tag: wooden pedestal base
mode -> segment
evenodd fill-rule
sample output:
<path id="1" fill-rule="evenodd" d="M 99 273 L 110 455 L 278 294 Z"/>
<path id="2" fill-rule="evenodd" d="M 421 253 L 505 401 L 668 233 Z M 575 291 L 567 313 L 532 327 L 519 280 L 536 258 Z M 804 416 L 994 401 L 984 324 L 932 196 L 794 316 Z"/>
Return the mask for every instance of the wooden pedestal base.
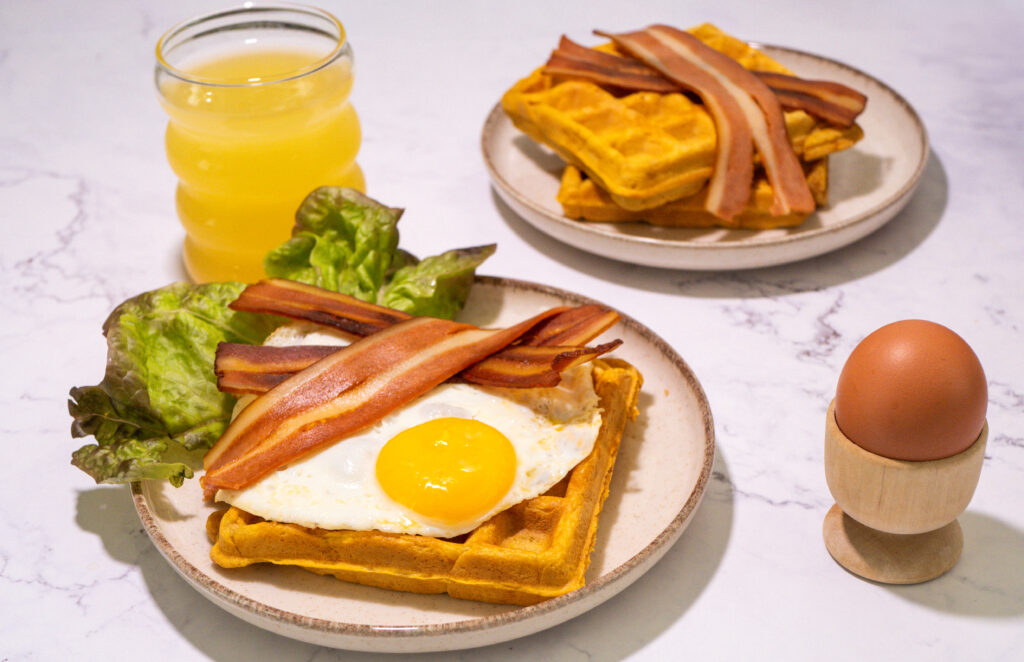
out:
<path id="1" fill-rule="evenodd" d="M 963 535 L 959 523 L 955 520 L 937 530 L 915 534 L 891 534 L 867 527 L 845 514 L 837 505 L 833 505 L 826 516 L 823 525 L 824 542 L 831 556 L 841 565 L 852 573 L 874 581 L 891 584 L 916 584 L 939 577 L 954 566 L 962 551 Z"/>

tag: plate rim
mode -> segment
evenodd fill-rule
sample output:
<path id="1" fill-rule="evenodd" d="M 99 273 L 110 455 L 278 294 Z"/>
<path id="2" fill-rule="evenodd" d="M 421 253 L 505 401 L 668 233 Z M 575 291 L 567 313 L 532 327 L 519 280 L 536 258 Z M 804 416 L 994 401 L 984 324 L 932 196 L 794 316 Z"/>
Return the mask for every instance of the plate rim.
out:
<path id="1" fill-rule="evenodd" d="M 927 129 L 919 114 L 905 97 L 883 81 L 860 69 L 839 60 L 794 48 L 756 42 L 747 42 L 753 47 L 770 54 L 774 51 L 825 62 L 849 73 L 869 80 L 887 92 L 908 116 L 917 130 L 918 143 L 921 155 L 912 173 L 897 191 L 869 209 L 829 226 L 794 234 L 787 234 L 780 237 L 749 238 L 743 242 L 699 242 L 691 240 L 665 239 L 624 234 L 613 236 L 560 214 L 556 215 L 511 185 L 499 172 L 492 161 L 491 152 L 488 148 L 488 139 L 495 123 L 506 116 L 499 100 L 487 115 L 481 132 L 480 145 L 484 163 L 493 183 L 526 208 L 568 230 L 581 232 L 601 240 L 622 242 L 638 246 L 712 253 L 716 251 L 743 251 L 812 242 L 822 237 L 865 223 L 895 206 L 897 212 L 918 186 L 929 159 L 931 150 Z M 842 247 L 838 246 L 815 253 L 778 261 L 771 264 L 783 264 L 808 258 Z M 723 265 L 714 268 L 728 270 L 744 268 Z M 764 230 L 731 230 L 738 232 L 758 233 Z M 548 235 L 563 241 L 542 228 L 537 227 Z M 576 246 L 588 252 L 594 252 L 581 246 Z M 601 222 L 603 226 L 615 223 Z M 707 268 L 694 266 L 681 268 Z M 861 238 L 856 235 L 851 241 Z M 884 225 L 891 217 L 878 226 Z"/>
<path id="2" fill-rule="evenodd" d="M 180 574 L 219 606 L 236 608 L 257 619 L 249 621 L 260 626 L 260 621 L 269 618 L 280 624 L 298 628 L 306 632 L 375 640 L 441 637 L 472 634 L 534 621 L 569 608 L 615 585 L 636 567 L 658 560 L 683 530 L 700 504 L 710 479 L 716 451 L 715 429 L 709 403 L 699 380 L 684 359 L 665 341 L 651 329 L 625 313 L 617 311 L 621 317 L 620 322 L 652 343 L 682 376 L 696 400 L 702 419 L 704 435 L 703 462 L 694 487 L 680 509 L 664 529 L 633 556 L 578 590 L 529 606 L 522 606 L 506 612 L 444 623 L 419 625 L 373 625 L 346 623 L 302 615 L 257 601 L 222 584 L 189 561 L 163 535 L 146 501 L 141 481 L 131 482 L 131 494 L 136 511 L 147 534 L 162 554 Z M 525 290 L 556 297 L 581 305 L 592 303 L 608 306 L 586 296 L 555 287 L 513 278 L 476 275 L 475 283 L 505 288 Z M 547 629 L 548 624 L 528 633 Z M 599 600 L 579 613 L 604 601 Z M 616 590 L 606 597 L 614 597 Z"/>

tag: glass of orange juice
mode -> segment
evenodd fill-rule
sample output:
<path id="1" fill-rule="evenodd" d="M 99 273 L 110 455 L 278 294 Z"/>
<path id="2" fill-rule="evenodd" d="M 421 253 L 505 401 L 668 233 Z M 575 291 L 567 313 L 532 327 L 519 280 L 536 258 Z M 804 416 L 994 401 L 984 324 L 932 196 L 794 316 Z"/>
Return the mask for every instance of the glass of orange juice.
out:
<path id="1" fill-rule="evenodd" d="M 160 100 L 169 117 L 165 140 L 169 164 L 179 180 L 176 195 L 177 213 L 187 233 L 182 253 L 187 271 L 195 282 L 235 280 L 251 282 L 263 277 L 262 256 L 289 237 L 296 210 L 309 192 L 321 185 L 349 186 L 364 191 L 365 181 L 356 160 L 361 138 L 359 119 L 348 100 L 353 82 L 353 55 L 342 24 L 326 11 L 298 5 L 260 5 L 247 2 L 244 6 L 191 19 L 171 28 L 157 43 L 156 83 Z"/>

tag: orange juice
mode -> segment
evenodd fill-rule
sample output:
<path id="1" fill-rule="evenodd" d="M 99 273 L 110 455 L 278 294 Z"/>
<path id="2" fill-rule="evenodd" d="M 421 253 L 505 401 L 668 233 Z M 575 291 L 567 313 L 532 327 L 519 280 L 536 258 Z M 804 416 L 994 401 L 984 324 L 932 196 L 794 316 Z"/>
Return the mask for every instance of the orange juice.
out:
<path id="1" fill-rule="evenodd" d="M 293 39 L 284 41 L 260 24 L 261 34 L 229 29 L 233 42 L 205 49 L 188 42 L 187 55 L 157 74 L 161 101 L 170 118 L 165 137 L 168 162 L 179 180 L 176 195 L 177 213 L 187 233 L 183 253 L 186 268 L 193 281 L 234 280 L 253 281 L 263 277 L 262 260 L 266 252 L 289 237 L 296 210 L 306 195 L 319 185 L 337 185 L 365 189 L 363 175 L 355 161 L 361 138 L 359 120 L 348 99 L 353 80 L 352 59 L 342 32 L 334 49 L 305 47 Z"/>

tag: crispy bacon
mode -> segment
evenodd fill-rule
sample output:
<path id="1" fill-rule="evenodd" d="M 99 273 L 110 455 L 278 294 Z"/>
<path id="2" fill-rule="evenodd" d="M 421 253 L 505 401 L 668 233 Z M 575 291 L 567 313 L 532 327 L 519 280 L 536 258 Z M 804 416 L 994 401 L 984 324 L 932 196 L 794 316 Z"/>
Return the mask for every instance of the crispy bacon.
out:
<path id="1" fill-rule="evenodd" d="M 390 326 L 392 321 L 408 315 L 399 311 L 361 301 L 349 296 L 309 285 L 281 279 L 268 279 L 247 287 L 232 306 L 236 309 L 257 312 L 274 313 L 344 329 L 355 335 L 365 335 L 369 329 L 379 330 Z M 218 349 L 215 365 L 219 390 L 236 394 L 265 392 L 291 375 L 340 348 L 335 346 L 321 347 L 284 347 L 236 345 L 222 342 Z M 569 309 L 542 322 L 525 333 L 518 342 L 523 345 L 568 347 L 579 349 L 613 325 L 620 317 L 615 311 L 595 304 L 589 304 Z M 460 376 L 464 381 L 491 386 L 548 386 L 550 365 L 556 357 L 556 353 L 538 353 L 532 356 L 534 374 L 544 375 L 543 380 L 533 385 L 525 381 L 521 367 L 503 379 L 499 366 L 512 367 L 512 362 L 488 364 L 502 357 L 500 353 L 462 371 Z"/>
<path id="2" fill-rule="evenodd" d="M 329 326 L 357 336 L 366 336 L 411 318 L 407 313 L 363 301 L 351 296 L 295 281 L 278 278 L 270 278 L 248 286 L 229 307 L 239 311 L 274 314 L 297 319 L 310 321 Z"/>
<path id="3" fill-rule="evenodd" d="M 850 127 L 866 106 L 867 96 L 844 85 L 830 81 L 812 80 L 771 72 L 754 72 L 758 77 L 773 90 L 784 108 L 802 110 L 844 128 Z"/>
<path id="4" fill-rule="evenodd" d="M 848 128 L 852 126 L 857 115 L 846 109 L 799 92 L 772 89 L 778 99 L 781 106 L 787 110 L 802 110 L 841 128 Z"/>
<path id="5" fill-rule="evenodd" d="M 461 323 L 424 317 L 410 319 L 358 340 L 289 378 L 250 404 L 236 417 L 204 459 L 206 473 L 201 481 L 208 498 L 218 489 L 242 489 L 272 471 L 318 449 L 335 442 L 370 425 L 469 366 L 507 346 L 537 324 L 567 309 L 559 306 L 507 329 L 487 330 Z"/>
<path id="6" fill-rule="evenodd" d="M 230 306 L 234 310 L 274 314 L 330 326 L 361 337 L 380 331 L 398 322 L 413 318 L 408 314 L 394 309 L 365 302 L 350 296 L 315 286 L 279 278 L 270 278 L 248 286 Z M 583 345 L 612 326 L 620 318 L 615 311 L 596 304 L 588 304 L 571 308 L 542 322 L 522 335 L 521 343 L 536 345 Z"/>
<path id="7" fill-rule="evenodd" d="M 669 26 L 655 25 L 641 32 L 624 35 L 607 35 L 633 54 L 684 87 L 692 82 L 694 69 L 713 78 L 738 105 L 760 154 L 773 190 L 772 214 L 809 213 L 814 210 L 815 204 L 802 169 L 789 140 L 781 107 L 777 98 L 767 85 L 732 58 L 708 46 L 689 33 Z M 723 206 L 718 196 L 726 184 L 715 180 L 721 177 L 716 168 L 709 185 L 706 207 L 718 216 L 717 208 Z M 723 130 L 716 118 L 716 125 L 721 141 Z M 750 181 L 746 185 L 748 197 Z M 737 118 L 730 116 L 734 123 Z"/>
<path id="8" fill-rule="evenodd" d="M 577 365 L 590 361 L 597 357 L 614 349 L 623 343 L 620 339 L 592 347 L 539 346 L 521 345 L 510 347 L 475 365 L 470 369 L 459 374 L 461 378 L 478 385 L 519 388 L 553 387 L 560 383 L 562 373 Z"/>
<path id="9" fill-rule="evenodd" d="M 621 339 L 593 347 L 516 345 L 505 349 L 468 368 L 458 375 L 458 379 L 483 386 L 522 388 L 553 387 L 560 383 L 561 373 L 576 365 L 589 361 L 618 347 Z M 338 345 L 277 346 L 257 346 L 233 343 L 219 343 L 215 363 L 219 390 L 235 394 L 262 394 L 319 360 L 341 349 Z"/>
<path id="10" fill-rule="evenodd" d="M 345 345 L 294 345 L 286 346 L 254 345 L 239 343 L 222 342 L 218 344 L 214 366 L 215 374 L 257 369 L 264 372 L 293 373 L 301 370 L 341 348 Z"/>
<path id="11" fill-rule="evenodd" d="M 585 78 L 593 82 L 630 90 L 645 90 L 663 93 L 678 92 L 680 87 L 639 61 L 599 51 L 580 45 L 562 35 L 557 51 L 553 51 L 544 68 L 545 73 L 558 76 Z"/>
<path id="12" fill-rule="evenodd" d="M 613 326 L 619 319 L 619 314 L 612 310 L 596 304 L 588 304 L 567 310 L 540 323 L 522 336 L 520 344 L 537 346 L 548 345 L 573 346 L 583 345 Z"/>
<path id="13" fill-rule="evenodd" d="M 295 372 L 268 372 L 257 370 L 238 370 L 228 371 L 217 375 L 217 387 L 221 392 L 230 393 L 234 395 L 257 395 L 265 393 L 295 374 Z M 332 350 L 337 350 L 335 346 Z"/>
<path id="14" fill-rule="evenodd" d="M 544 73 L 557 77 L 589 81 L 603 87 L 631 91 L 647 91 L 665 94 L 680 92 L 680 87 L 651 70 L 652 75 L 642 74 L 619 70 L 585 61 L 565 57 L 558 51 L 553 51 L 543 68 Z"/>
<path id="15" fill-rule="evenodd" d="M 651 29 L 639 32 L 616 34 L 600 31 L 594 32 L 611 39 L 620 49 L 641 60 L 677 84 L 699 95 L 708 109 L 716 126 L 717 140 L 716 160 L 706 196 L 706 210 L 725 220 L 730 220 L 744 208 L 750 196 L 753 177 L 753 134 L 751 125 L 752 115 L 743 104 L 745 95 L 735 94 L 726 78 L 718 71 L 709 67 L 703 58 L 693 56 L 690 50 L 681 48 L 676 42 Z M 747 95 L 746 102 L 753 104 Z"/>
<path id="16" fill-rule="evenodd" d="M 607 52 L 586 47 L 573 41 L 566 36 L 562 34 L 556 52 L 567 58 L 575 60 L 588 62 L 617 70 L 641 74 L 658 78 L 667 83 L 673 84 L 642 62 L 638 60 Z"/>
<path id="17" fill-rule="evenodd" d="M 342 345 L 304 345 L 284 346 L 254 345 L 220 342 L 217 348 L 214 366 L 218 389 L 223 392 L 238 394 L 259 394 L 264 393 L 296 373 L 340 349 Z"/>
<path id="18" fill-rule="evenodd" d="M 596 349 L 582 346 L 615 324 L 620 317 L 615 311 L 595 304 L 589 304 L 569 309 L 540 323 L 525 333 L 518 341 L 519 345 L 557 347 L 557 351 L 535 352 L 528 355 L 529 368 L 523 364 L 525 353 L 511 354 L 516 348 L 509 347 L 464 370 L 459 376 L 463 380 L 481 385 L 525 388 L 557 385 L 557 374 L 565 369 L 555 367 L 566 351 L 589 353 Z M 340 349 L 338 345 L 296 346 L 281 347 L 230 343 L 219 343 L 214 368 L 220 391 L 238 394 L 258 394 L 266 392 L 295 373 Z M 535 383 L 525 378 L 525 374 L 537 375 Z M 337 293 L 324 291 L 334 301 Z M 552 370 L 556 378 L 552 384 Z"/>
<path id="19" fill-rule="evenodd" d="M 660 40 L 682 56 L 703 64 L 717 72 L 731 84 L 730 92 L 740 100 L 753 130 L 754 141 L 765 165 L 765 171 L 773 190 L 772 214 L 811 213 L 816 207 L 802 168 L 789 139 L 781 106 L 777 98 L 767 85 L 732 58 L 706 45 L 690 33 L 669 26 L 660 25 L 649 28 Z M 748 105 L 747 94 L 756 104 Z"/>
<path id="20" fill-rule="evenodd" d="M 683 88 L 640 61 L 603 52 L 577 44 L 563 36 L 558 49 L 553 52 L 544 67 L 544 72 L 558 77 L 587 80 L 603 86 L 628 91 L 649 91 L 661 93 L 681 92 Z M 812 80 L 771 72 L 753 71 L 775 94 L 785 110 L 801 110 L 843 128 L 849 128 L 866 105 L 866 97 L 852 88 L 830 81 Z"/>
<path id="21" fill-rule="evenodd" d="M 787 90 L 806 94 L 857 113 L 862 112 L 866 105 L 867 97 L 861 93 L 844 85 L 830 81 L 812 80 L 784 74 L 771 72 L 754 72 L 770 87 L 777 90 Z"/>

